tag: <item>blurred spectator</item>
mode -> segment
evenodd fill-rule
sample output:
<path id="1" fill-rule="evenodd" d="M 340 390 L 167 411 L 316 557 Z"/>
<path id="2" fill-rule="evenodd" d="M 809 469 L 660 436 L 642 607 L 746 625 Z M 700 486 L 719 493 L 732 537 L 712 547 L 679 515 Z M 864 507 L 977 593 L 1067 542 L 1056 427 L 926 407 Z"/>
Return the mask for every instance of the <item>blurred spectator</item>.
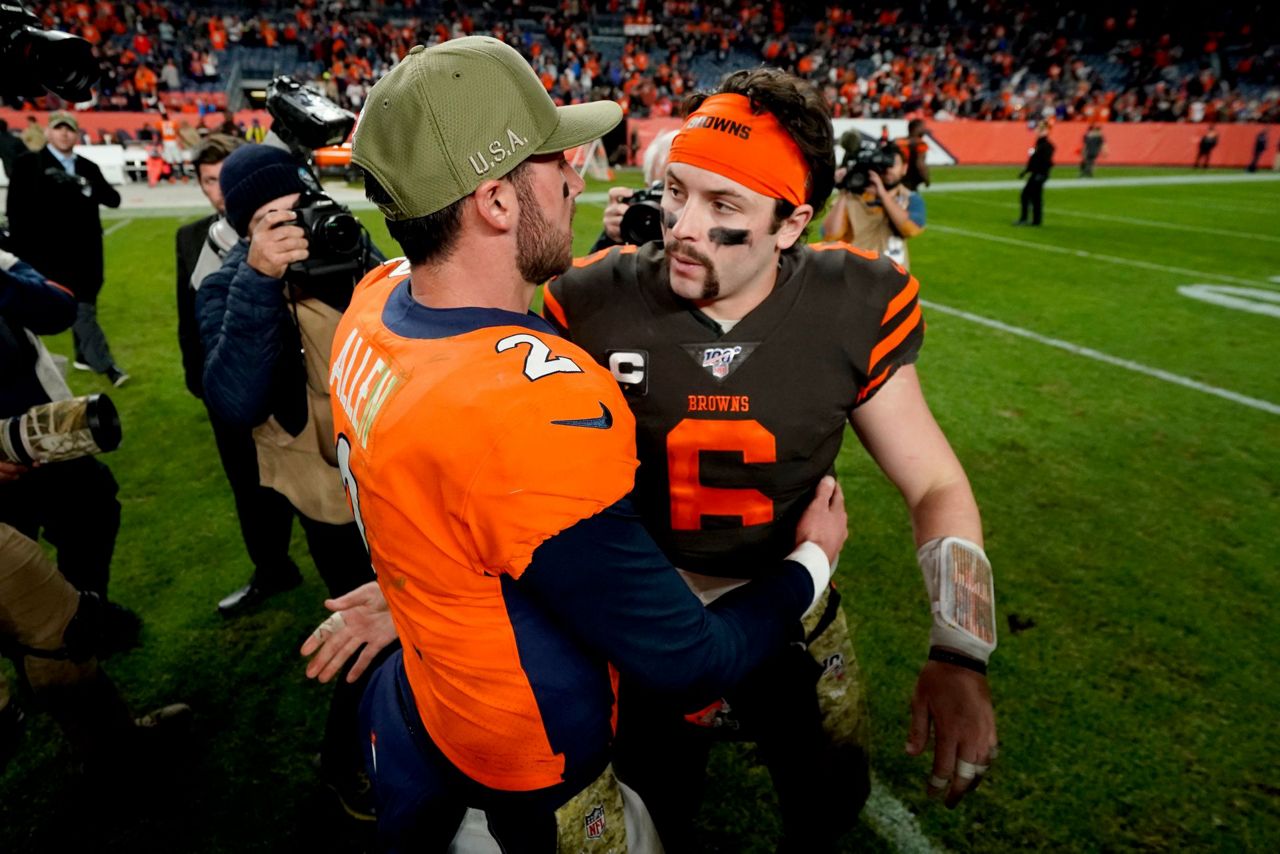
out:
<path id="1" fill-rule="evenodd" d="M 46 141 L 46 136 L 44 131 L 34 116 L 27 116 L 27 124 L 20 136 L 22 141 L 29 151 L 36 152 L 41 150 L 45 147 Z"/>
<path id="2" fill-rule="evenodd" d="M 1199 139 L 1197 154 L 1193 162 L 1193 168 L 1209 168 L 1211 155 L 1218 142 L 1218 136 L 1215 125 L 1210 125 L 1205 134 Z"/>
<path id="3" fill-rule="evenodd" d="M 1082 158 L 1080 168 L 1080 177 L 1094 177 L 1094 165 L 1099 157 L 1105 152 L 1105 141 L 1100 127 L 1096 124 L 1091 124 L 1083 137 L 1082 146 Z"/>
<path id="4" fill-rule="evenodd" d="M 1252 173 L 1256 172 L 1261 158 L 1266 151 L 1268 146 L 1268 134 L 1266 129 L 1259 131 L 1255 139 L 1252 158 L 1246 169 L 1247 172 Z"/>
<path id="5" fill-rule="evenodd" d="M 1028 163 L 1018 177 L 1026 176 L 1027 180 L 1021 194 L 1021 216 L 1013 225 L 1042 226 L 1043 189 L 1053 166 L 1054 145 L 1049 140 L 1050 129 L 1048 123 L 1042 121 L 1036 127 L 1036 142 L 1029 155 Z M 1028 221 L 1028 211 L 1032 216 Z"/>

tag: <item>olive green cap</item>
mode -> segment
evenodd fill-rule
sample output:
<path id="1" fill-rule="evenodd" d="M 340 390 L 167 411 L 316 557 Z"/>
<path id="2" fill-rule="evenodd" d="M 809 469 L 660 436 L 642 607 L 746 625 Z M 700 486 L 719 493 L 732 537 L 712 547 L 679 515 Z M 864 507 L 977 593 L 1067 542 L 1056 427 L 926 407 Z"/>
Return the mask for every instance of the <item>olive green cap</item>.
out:
<path id="1" fill-rule="evenodd" d="M 59 125 L 66 125 L 75 131 L 79 131 L 78 121 L 72 113 L 65 111 L 55 111 L 50 114 L 48 126 L 51 129 Z"/>
<path id="2" fill-rule="evenodd" d="M 429 48 L 418 45 L 369 91 L 353 140 L 352 161 L 372 175 L 390 196 L 391 202 L 377 205 L 389 220 L 412 219 L 434 213 L 471 194 L 482 182 L 504 176 L 531 155 L 558 152 L 593 141 L 615 127 L 623 117 L 620 106 L 611 100 L 557 107 L 531 67 L 516 50 L 495 38 L 478 36 L 450 40 Z"/>

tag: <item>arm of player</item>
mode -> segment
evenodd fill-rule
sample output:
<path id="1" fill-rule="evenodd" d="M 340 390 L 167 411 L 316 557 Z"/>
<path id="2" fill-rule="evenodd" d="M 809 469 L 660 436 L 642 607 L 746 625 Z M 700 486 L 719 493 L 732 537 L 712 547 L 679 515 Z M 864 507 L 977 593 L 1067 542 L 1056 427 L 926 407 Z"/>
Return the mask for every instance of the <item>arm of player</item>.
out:
<path id="1" fill-rule="evenodd" d="M 704 607 L 671 566 L 626 500 L 569 528 L 540 545 L 519 583 L 538 601 L 623 672 L 656 691 L 668 694 L 691 711 L 703 708 L 794 638 L 800 619 L 826 587 L 829 567 L 848 534 L 841 490 L 832 478 L 825 478 L 798 527 L 797 538 L 803 542 L 784 562 L 756 574 L 756 580 L 721 597 L 710 608 Z"/>
<path id="2" fill-rule="evenodd" d="M 982 545 L 980 515 L 965 472 L 927 406 L 913 365 L 901 367 L 873 398 L 853 412 L 850 420 L 863 445 L 901 492 L 910 511 L 917 546 L 943 536 L 960 537 Z M 998 738 L 986 676 L 964 667 L 930 660 L 920 674 L 912 701 L 912 722 L 906 749 L 912 756 L 923 752 L 931 727 L 934 735 L 933 781 L 948 780 L 947 806 L 954 806 L 971 786 L 971 779 L 956 774 L 958 761 L 987 766 Z M 947 786 L 930 786 L 935 794 Z"/>

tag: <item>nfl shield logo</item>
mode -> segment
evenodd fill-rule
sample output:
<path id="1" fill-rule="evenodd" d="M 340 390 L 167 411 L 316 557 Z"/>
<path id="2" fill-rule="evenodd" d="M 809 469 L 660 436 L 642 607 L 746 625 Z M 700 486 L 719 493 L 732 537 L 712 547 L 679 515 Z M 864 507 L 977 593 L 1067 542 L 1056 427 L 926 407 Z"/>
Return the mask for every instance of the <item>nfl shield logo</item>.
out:
<path id="1" fill-rule="evenodd" d="M 605 814 L 602 805 L 598 805 L 588 813 L 584 820 L 587 838 L 592 839 L 598 839 L 603 836 L 605 829 Z"/>

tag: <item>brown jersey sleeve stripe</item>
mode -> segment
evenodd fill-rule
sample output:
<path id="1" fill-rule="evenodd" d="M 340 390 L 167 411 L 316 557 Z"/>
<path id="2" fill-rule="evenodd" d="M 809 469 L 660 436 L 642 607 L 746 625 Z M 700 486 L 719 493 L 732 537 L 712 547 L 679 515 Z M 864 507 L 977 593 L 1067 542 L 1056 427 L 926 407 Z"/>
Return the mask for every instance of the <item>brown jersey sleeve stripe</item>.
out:
<path id="1" fill-rule="evenodd" d="M 909 303 L 917 297 L 919 290 L 919 285 L 917 279 L 911 276 L 906 285 L 889 303 L 881 322 L 882 327 L 888 324 L 891 319 Z"/>
<path id="2" fill-rule="evenodd" d="M 552 288 L 552 283 L 556 280 L 552 280 L 543 288 L 543 314 L 544 318 L 549 314 L 551 318 L 558 324 L 561 329 L 568 330 L 569 325 L 563 308 L 554 294 Z"/>
<path id="3" fill-rule="evenodd" d="M 916 304 L 910 314 L 888 335 L 880 340 L 872 350 L 868 364 L 868 373 L 879 364 L 881 360 L 911 334 L 921 324 L 921 313 L 920 306 Z"/>

